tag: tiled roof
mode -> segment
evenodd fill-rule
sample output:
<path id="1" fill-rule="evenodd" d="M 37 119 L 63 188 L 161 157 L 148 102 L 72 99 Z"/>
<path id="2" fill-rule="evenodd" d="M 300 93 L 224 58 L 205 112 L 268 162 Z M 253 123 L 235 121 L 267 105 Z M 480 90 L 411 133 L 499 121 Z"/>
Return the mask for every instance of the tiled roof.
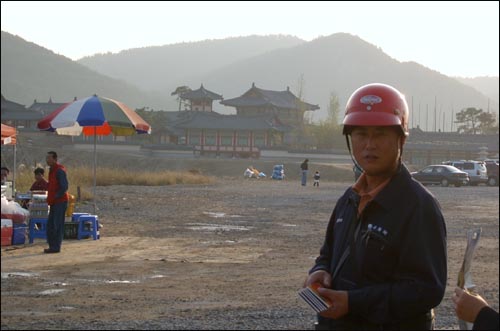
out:
<path id="1" fill-rule="evenodd" d="M 173 128 L 188 129 L 229 130 L 268 130 L 273 129 L 279 131 L 285 132 L 290 130 L 290 127 L 281 123 L 276 117 L 270 116 L 250 116 L 224 115 L 214 112 L 182 111 L 180 112 L 168 112 L 171 113 L 178 113 L 168 115 L 168 117 L 174 119 L 170 124 Z"/>
<path id="2" fill-rule="evenodd" d="M 22 105 L 12 101 L 5 99 L 3 95 L 1 97 L 1 117 L 3 121 L 12 120 L 33 120 L 33 121 L 41 119 L 42 115 L 26 108 Z"/>
<path id="3" fill-rule="evenodd" d="M 454 132 L 426 132 L 419 129 L 411 129 L 406 143 L 405 148 L 410 149 L 457 150 L 476 150 L 482 147 L 488 147 L 488 150 L 493 151 L 499 151 L 499 134 L 479 134 L 475 135 L 471 134 L 461 134 Z"/>
<path id="4" fill-rule="evenodd" d="M 182 94 L 181 97 L 183 99 L 195 100 L 196 99 L 204 99 L 221 100 L 223 99 L 222 95 L 217 94 L 208 90 L 203 87 L 202 83 L 200 88 L 196 90 L 187 92 Z"/>
<path id="5" fill-rule="evenodd" d="M 187 118 L 186 116 L 189 111 L 165 111 L 167 119 L 166 128 L 168 132 L 178 136 L 182 136 L 184 134 L 184 130 L 176 127 L 176 124 L 183 120 Z"/>
<path id="6" fill-rule="evenodd" d="M 253 83 L 252 88 L 239 97 L 222 101 L 220 103 L 227 106 L 236 107 L 258 107 L 267 106 L 286 109 L 305 110 L 316 110 L 320 108 L 318 105 L 314 105 L 306 102 L 300 101 L 288 88 L 284 91 L 276 91 L 266 90 L 258 88 Z"/>
<path id="7" fill-rule="evenodd" d="M 25 106 L 15 102 L 8 100 L 2 95 L 1 96 L 1 107 L 2 115 L 4 110 L 17 111 L 17 110 L 22 111 L 26 110 Z"/>
<path id="8" fill-rule="evenodd" d="M 56 103 L 49 99 L 49 101 L 45 103 L 43 102 L 39 102 L 35 99 L 33 104 L 28 109 L 33 110 L 38 112 L 45 116 L 53 112 L 54 111 L 58 108 L 66 104 L 67 103 Z"/>

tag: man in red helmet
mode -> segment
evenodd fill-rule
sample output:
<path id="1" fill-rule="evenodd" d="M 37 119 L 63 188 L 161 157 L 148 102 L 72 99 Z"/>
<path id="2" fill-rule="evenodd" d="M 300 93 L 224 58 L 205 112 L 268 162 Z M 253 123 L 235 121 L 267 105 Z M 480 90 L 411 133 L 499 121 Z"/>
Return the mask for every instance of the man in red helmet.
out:
<path id="1" fill-rule="evenodd" d="M 319 293 L 333 304 L 318 316 L 317 329 L 402 329 L 432 329 L 434 325 L 433 308 L 440 303 L 444 295 L 447 277 L 446 231 L 444 219 L 438 203 L 431 193 L 413 179 L 401 160 L 403 146 L 408 135 L 408 107 L 403 95 L 393 87 L 383 84 L 369 84 L 358 89 L 351 96 L 347 104 L 343 132 L 355 163 L 363 172 L 355 184 L 349 188 L 337 202 L 329 222 L 324 243 L 304 285 L 320 284 Z"/>

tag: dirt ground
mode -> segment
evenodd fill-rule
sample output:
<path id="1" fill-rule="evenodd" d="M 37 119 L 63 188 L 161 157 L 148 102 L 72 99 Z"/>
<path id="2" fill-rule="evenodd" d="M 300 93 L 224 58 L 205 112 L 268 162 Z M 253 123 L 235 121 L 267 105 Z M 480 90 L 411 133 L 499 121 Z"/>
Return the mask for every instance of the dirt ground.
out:
<path id="1" fill-rule="evenodd" d="M 61 254 L 41 254 L 46 245 L 42 239 L 36 239 L 34 243 L 1 249 L 1 329 L 299 329 L 313 329 L 314 312 L 298 298 L 297 293 L 320 248 L 329 216 L 336 201 L 350 183 L 334 181 L 324 175 L 320 188 L 312 188 L 312 181 L 304 188 L 294 176 L 282 182 L 269 179 L 251 180 L 214 173 L 216 183 L 209 185 L 178 185 L 163 187 L 114 186 L 97 188 L 99 218 L 103 226 L 100 240 L 64 240 Z M 448 230 L 449 279 L 445 297 L 437 310 L 436 327 L 440 329 L 458 329 L 451 298 L 466 245 L 465 230 L 482 227 L 483 232 L 473 263 L 473 279 L 479 291 L 497 311 L 499 298 L 499 187 L 429 187 L 441 203 Z M 92 211 L 91 205 L 79 205 L 75 211 Z"/>

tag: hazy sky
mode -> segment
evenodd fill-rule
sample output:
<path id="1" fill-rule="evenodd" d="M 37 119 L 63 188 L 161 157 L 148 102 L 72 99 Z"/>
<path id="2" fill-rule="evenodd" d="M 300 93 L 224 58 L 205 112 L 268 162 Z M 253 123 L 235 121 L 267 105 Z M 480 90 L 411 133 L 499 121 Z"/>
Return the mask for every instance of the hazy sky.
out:
<path id="1" fill-rule="evenodd" d="M 339 32 L 345 32 L 357 35 L 366 41 L 381 47 L 384 52 L 400 61 L 415 61 L 425 66 L 451 76 L 499 76 L 499 2 L 468 1 L 464 2 L 321 2 L 275 2 L 271 1 L 261 2 L 134 2 L 100 2 L 1 1 L 1 29 L 75 60 L 84 56 L 133 48 L 238 36 L 278 34 L 294 35 L 307 41 Z"/>

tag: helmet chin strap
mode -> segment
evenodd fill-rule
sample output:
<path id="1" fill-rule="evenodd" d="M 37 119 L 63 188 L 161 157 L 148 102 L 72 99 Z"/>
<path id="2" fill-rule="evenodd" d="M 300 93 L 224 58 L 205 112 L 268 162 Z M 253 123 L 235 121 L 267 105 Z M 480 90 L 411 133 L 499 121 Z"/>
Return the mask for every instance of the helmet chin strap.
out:
<path id="1" fill-rule="evenodd" d="M 403 147 L 406 139 L 406 136 L 402 135 L 404 136 L 401 136 L 400 142 L 401 146 L 400 144 L 400 150 L 399 163 L 402 164 Z"/>
<path id="2" fill-rule="evenodd" d="M 360 172 L 364 172 L 364 170 L 363 169 L 355 159 L 351 150 L 349 138 L 349 136 L 351 135 L 347 134 L 344 136 L 346 137 L 346 141 L 350 156 L 353 162 L 356 169 Z"/>

